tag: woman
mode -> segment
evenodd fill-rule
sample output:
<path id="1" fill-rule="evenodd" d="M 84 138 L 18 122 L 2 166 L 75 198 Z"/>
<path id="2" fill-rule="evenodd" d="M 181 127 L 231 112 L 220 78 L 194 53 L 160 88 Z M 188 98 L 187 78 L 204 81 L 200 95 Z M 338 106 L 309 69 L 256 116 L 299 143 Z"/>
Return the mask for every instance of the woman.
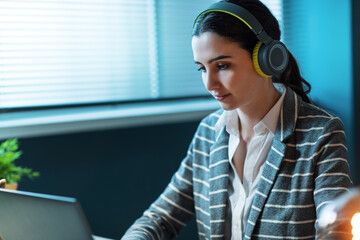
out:
<path id="1" fill-rule="evenodd" d="M 187 155 L 164 192 L 138 220 L 129 229 L 123 239 L 170 239 L 175 237 L 183 226 L 195 215 L 200 239 L 313 239 L 317 237 L 317 217 L 320 210 L 336 196 L 347 190 L 352 184 L 350 180 L 344 129 L 340 119 L 313 105 L 307 96 L 310 86 L 300 75 L 296 61 L 279 40 L 280 34 L 278 22 L 270 12 L 260 1 L 248 0 L 229 0 L 212 6 L 198 16 L 195 22 L 192 43 L 194 59 L 200 70 L 205 87 L 219 102 L 222 109 L 206 117 L 200 124 L 190 145 Z M 338 232 L 335 238 L 347 237 Z M 309 89 L 304 90 L 304 85 Z"/>

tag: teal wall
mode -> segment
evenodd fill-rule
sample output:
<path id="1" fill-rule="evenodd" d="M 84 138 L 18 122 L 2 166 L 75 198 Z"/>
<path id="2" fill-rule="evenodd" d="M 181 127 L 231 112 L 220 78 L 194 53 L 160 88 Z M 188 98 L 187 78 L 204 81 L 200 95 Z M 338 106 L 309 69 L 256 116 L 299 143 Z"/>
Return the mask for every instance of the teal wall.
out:
<path id="1" fill-rule="evenodd" d="M 310 8 L 311 19 L 310 32 L 309 38 L 311 43 L 309 46 L 310 57 L 308 78 L 313 86 L 312 97 L 317 104 L 328 108 L 341 118 L 345 126 L 349 151 L 349 160 L 352 166 L 355 160 L 354 152 L 355 148 L 354 139 L 354 112 L 355 114 L 353 90 L 354 85 L 353 78 L 352 52 L 351 15 L 351 0 L 345 0 L 339 1 L 335 0 L 319 0 L 315 1 L 310 1 L 314 8 Z M 352 175 L 355 180 L 356 176 L 355 168 L 352 168 Z"/>
<path id="2" fill-rule="evenodd" d="M 336 0 L 304 0 L 300 1 L 282 1 L 285 8 L 284 17 L 284 27 L 283 32 L 289 34 L 284 40 L 290 50 L 298 61 L 302 73 L 304 77 L 312 86 L 310 96 L 314 103 L 324 108 L 333 114 L 340 117 L 344 123 L 346 132 L 349 152 L 349 162 L 353 167 L 355 163 L 355 133 L 354 118 L 355 114 L 354 95 L 353 67 L 352 63 L 353 51 L 352 47 L 351 0 L 344 0 L 340 1 Z M 356 169 L 352 167 L 352 178 L 358 182 L 357 178 Z"/>
<path id="3" fill-rule="evenodd" d="M 340 1 L 334 0 L 317 0 L 310 3 L 314 6 L 310 8 L 311 20 L 309 39 L 310 43 L 309 48 L 309 71 L 306 77 L 311 83 L 313 87 L 311 96 L 315 102 L 332 110 L 341 117 L 345 126 L 350 150 L 353 150 L 353 113 L 354 109 L 353 98 L 352 57 L 351 34 L 351 0 L 345 0 Z"/>

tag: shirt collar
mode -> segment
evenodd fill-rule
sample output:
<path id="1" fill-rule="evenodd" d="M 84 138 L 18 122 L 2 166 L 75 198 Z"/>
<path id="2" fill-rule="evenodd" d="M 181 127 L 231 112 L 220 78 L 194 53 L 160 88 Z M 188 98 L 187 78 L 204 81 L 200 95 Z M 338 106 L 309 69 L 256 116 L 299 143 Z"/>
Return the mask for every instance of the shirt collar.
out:
<path id="1" fill-rule="evenodd" d="M 281 107 L 283 103 L 284 97 L 286 93 L 286 89 L 284 85 L 279 83 L 275 83 L 274 85 L 278 92 L 282 94 L 280 98 L 264 117 L 261 121 L 260 121 L 254 126 L 254 130 L 255 134 L 260 134 L 265 132 L 268 130 L 275 134 L 276 127 Z M 215 126 L 215 130 L 218 131 L 226 125 L 226 131 L 230 134 L 239 137 L 239 122 L 238 115 L 236 109 L 228 111 L 224 110 L 217 122 Z"/>
<path id="2" fill-rule="evenodd" d="M 236 136 L 239 137 L 239 131 L 238 133 L 239 126 L 239 122 L 238 115 L 236 111 L 237 110 L 229 110 L 231 111 L 224 110 L 217 122 L 215 126 L 215 130 L 218 131 L 224 127 L 225 126 L 226 126 L 226 130 L 228 133 Z"/>

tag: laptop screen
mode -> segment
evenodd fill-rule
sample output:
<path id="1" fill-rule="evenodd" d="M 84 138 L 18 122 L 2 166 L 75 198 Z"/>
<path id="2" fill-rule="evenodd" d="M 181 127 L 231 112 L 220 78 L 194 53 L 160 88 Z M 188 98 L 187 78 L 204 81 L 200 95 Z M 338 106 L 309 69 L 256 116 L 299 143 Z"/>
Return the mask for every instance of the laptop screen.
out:
<path id="1" fill-rule="evenodd" d="M 42 194 L 33 193 L 29 192 L 0 189 L 0 239 L 5 240 L 23 240 L 21 239 L 36 240 L 67 240 L 88 240 L 93 239 L 91 231 L 80 205 L 75 198 L 64 197 Z"/>

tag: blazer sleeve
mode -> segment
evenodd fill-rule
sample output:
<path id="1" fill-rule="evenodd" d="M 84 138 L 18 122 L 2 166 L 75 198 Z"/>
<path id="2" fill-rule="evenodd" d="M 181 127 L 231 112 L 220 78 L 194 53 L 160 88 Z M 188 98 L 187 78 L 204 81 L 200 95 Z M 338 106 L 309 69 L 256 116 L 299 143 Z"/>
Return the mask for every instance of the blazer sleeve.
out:
<path id="1" fill-rule="evenodd" d="M 314 177 L 315 182 L 313 195 L 318 218 L 321 210 L 335 198 L 346 191 L 352 186 L 352 182 L 350 178 L 349 167 L 347 160 L 348 154 L 346 143 L 345 133 L 343 125 L 339 118 L 332 118 L 324 127 L 322 132 L 317 142 L 317 152 L 313 154 L 316 156 Z M 317 234 L 317 238 L 322 239 L 349 239 L 349 232 L 342 232 L 337 229 L 333 231 L 326 231 L 327 237 L 324 238 L 320 238 L 320 234 L 324 237 L 324 233 L 320 231 L 317 222 L 315 225 Z"/>
<path id="2" fill-rule="evenodd" d="M 194 215 L 193 188 L 192 175 L 193 141 L 190 145 L 186 156 L 181 163 L 179 168 L 162 194 L 158 198 L 126 232 L 122 239 L 124 240 L 147 239 L 151 240 L 156 239 L 171 239 L 175 237 L 186 223 L 191 220 Z"/>

